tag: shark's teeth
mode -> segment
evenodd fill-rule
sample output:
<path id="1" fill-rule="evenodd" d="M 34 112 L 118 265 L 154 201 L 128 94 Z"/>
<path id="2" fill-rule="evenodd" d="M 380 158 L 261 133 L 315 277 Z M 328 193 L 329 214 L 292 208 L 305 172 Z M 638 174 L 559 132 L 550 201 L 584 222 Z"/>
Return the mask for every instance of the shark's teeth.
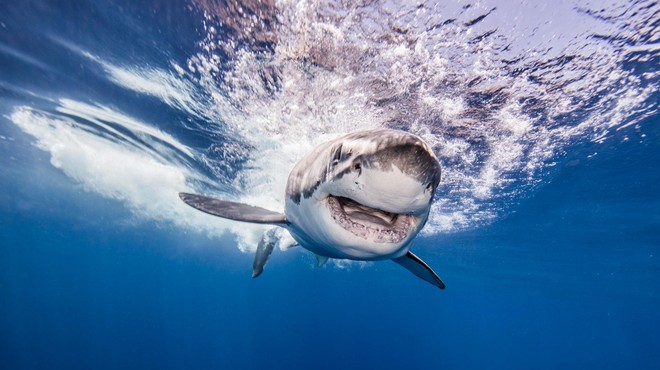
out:
<path id="1" fill-rule="evenodd" d="M 398 243 L 408 236 L 412 226 L 414 216 L 403 214 L 396 214 L 368 207 L 352 200 L 348 198 L 341 197 L 329 196 L 327 199 L 327 204 L 334 221 L 343 228 L 355 235 L 364 239 L 380 243 Z"/>

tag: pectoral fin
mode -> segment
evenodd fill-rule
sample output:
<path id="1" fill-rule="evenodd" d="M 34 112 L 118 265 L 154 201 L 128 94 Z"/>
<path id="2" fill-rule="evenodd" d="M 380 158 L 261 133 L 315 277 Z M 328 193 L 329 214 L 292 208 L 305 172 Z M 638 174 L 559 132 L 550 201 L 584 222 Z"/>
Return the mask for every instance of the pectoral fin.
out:
<path id="1" fill-rule="evenodd" d="M 262 274 L 265 265 L 275 246 L 277 239 L 273 238 L 267 231 L 263 236 L 258 244 L 253 264 L 253 270 L 252 277 L 255 278 Z"/>
<path id="2" fill-rule="evenodd" d="M 441 289 L 445 289 L 445 285 L 435 272 L 423 261 L 418 257 L 409 251 L 406 255 L 397 258 L 391 259 L 395 262 L 399 264 L 420 278 L 440 288 Z"/>
<path id="3" fill-rule="evenodd" d="M 284 214 L 272 211 L 262 208 L 240 203 L 227 201 L 204 196 L 186 193 L 179 193 L 179 197 L 187 204 L 203 212 L 220 217 L 233 220 L 253 223 L 266 224 L 270 224 L 282 226 L 288 225 Z"/>

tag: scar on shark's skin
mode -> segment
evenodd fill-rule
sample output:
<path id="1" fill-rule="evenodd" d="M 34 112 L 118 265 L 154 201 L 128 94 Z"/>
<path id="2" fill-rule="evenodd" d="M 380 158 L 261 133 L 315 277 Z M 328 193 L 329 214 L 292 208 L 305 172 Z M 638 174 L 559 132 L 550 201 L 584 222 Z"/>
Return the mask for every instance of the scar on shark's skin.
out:
<path id="1" fill-rule="evenodd" d="M 239 221 L 275 225 L 286 229 L 300 246 L 316 254 L 320 266 L 329 258 L 369 261 L 393 260 L 424 280 L 442 289 L 446 286 L 430 267 L 409 250 L 414 238 L 427 221 L 434 194 L 440 180 L 440 164 L 428 145 L 418 136 L 398 130 L 378 129 L 352 133 L 320 145 L 299 161 L 288 176 L 284 214 L 249 205 L 186 193 L 179 193 L 181 199 L 194 208 L 219 217 Z M 259 243 L 253 266 L 253 277 L 260 276 L 277 240 L 272 232 L 266 232 Z"/>

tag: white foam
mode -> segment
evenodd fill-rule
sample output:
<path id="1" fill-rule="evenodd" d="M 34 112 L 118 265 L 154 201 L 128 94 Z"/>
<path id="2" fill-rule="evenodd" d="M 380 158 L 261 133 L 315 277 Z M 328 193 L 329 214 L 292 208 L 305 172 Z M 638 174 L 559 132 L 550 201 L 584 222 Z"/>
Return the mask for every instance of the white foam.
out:
<path id="1" fill-rule="evenodd" d="M 334 267 L 338 269 L 347 270 L 356 269 L 354 268 L 360 269 L 364 269 L 373 265 L 373 262 L 365 261 L 358 261 L 343 259 L 328 259 L 328 263 Z"/>
<path id="2" fill-rule="evenodd" d="M 108 73 L 110 79 L 117 84 L 136 92 L 155 97 L 160 99 L 165 103 L 172 107 L 183 111 L 189 115 L 201 118 L 214 115 L 209 111 L 208 106 L 203 104 L 205 99 L 197 93 L 196 88 L 190 81 L 185 78 L 185 72 L 177 65 L 173 64 L 173 68 L 178 76 L 171 72 L 156 68 L 147 67 L 124 68 L 104 61 L 98 61 Z"/>
<path id="3" fill-rule="evenodd" d="M 86 129 L 73 119 L 37 111 L 27 107 L 17 107 L 9 117 L 19 128 L 36 139 L 36 146 L 50 154 L 52 165 L 61 170 L 85 189 L 105 197 L 121 201 L 139 217 L 160 221 L 170 222 L 184 229 L 192 229 L 215 237 L 229 231 L 241 236 L 239 246 L 246 250 L 252 250 L 256 247 L 255 237 L 262 231 L 258 228 L 238 226 L 234 223 L 204 214 L 184 204 L 178 197 L 178 191 L 194 191 L 187 181 L 197 176 L 184 166 L 163 162 L 154 156 L 136 149 L 131 143 L 108 139 Z M 98 109 L 79 102 L 67 101 L 58 109 L 78 117 L 84 117 L 97 121 L 102 120 L 116 124 L 124 124 L 126 128 L 136 128 L 142 132 L 150 132 L 161 138 L 168 138 L 164 134 L 148 129 L 145 124 L 126 115 L 106 108 Z M 173 146 L 180 148 L 181 144 L 172 142 Z"/>
<path id="4" fill-rule="evenodd" d="M 60 105 L 56 107 L 57 111 L 76 117 L 90 121 L 110 132 L 127 140 L 131 140 L 133 144 L 139 147 L 138 143 L 125 136 L 105 122 L 113 123 L 131 131 L 134 134 L 144 140 L 155 143 L 155 139 L 159 140 L 168 144 L 189 156 L 193 157 L 193 152 L 187 147 L 183 145 L 170 135 L 159 130 L 145 123 L 104 106 L 100 105 L 92 105 L 69 99 L 60 99 Z"/>
<path id="5" fill-rule="evenodd" d="M 544 169 L 553 165 L 558 155 L 583 140 L 603 141 L 614 131 L 624 129 L 657 112 L 657 105 L 649 102 L 656 90 L 650 72 L 640 77 L 622 67 L 632 53 L 655 53 L 658 45 L 640 43 L 637 29 L 649 34 L 653 29 L 653 17 L 644 14 L 645 2 L 634 3 L 628 12 L 618 4 L 605 7 L 577 0 L 557 3 L 494 1 L 476 2 L 467 8 L 457 2 L 419 2 L 391 1 L 356 7 L 349 2 L 279 0 L 274 7 L 278 14 L 274 52 L 255 51 L 224 35 L 214 23 L 222 21 L 207 13 L 204 25 L 209 33 L 200 42 L 200 52 L 190 57 L 185 69 L 171 62 L 171 71 L 147 65 L 114 64 L 60 40 L 61 44 L 99 64 L 114 84 L 155 99 L 198 120 L 188 128 L 232 137 L 253 152 L 234 179 L 205 179 L 232 181 L 242 194 L 220 194 L 277 211 L 283 210 L 286 177 L 296 161 L 319 143 L 351 131 L 387 126 L 404 128 L 423 137 L 433 148 L 443 165 L 443 179 L 424 234 L 428 235 L 474 227 L 493 220 L 526 189 L 541 181 Z M 51 153 L 53 164 L 91 191 L 125 202 L 137 214 L 213 233 L 235 229 L 241 249 L 255 248 L 261 228 L 225 223 L 187 208 L 175 196 L 179 190 L 196 191 L 186 184 L 202 176 L 181 165 L 176 156 L 198 159 L 201 155 L 150 124 L 102 105 L 63 99 L 56 103 L 58 116 L 23 107 L 15 110 L 10 119 L 36 139 L 39 147 Z M 121 130 L 127 130 L 157 150 L 147 150 Z M 94 123 L 106 136 L 80 124 L 81 120 Z M 232 50 L 228 59 L 222 59 L 216 49 Z"/>

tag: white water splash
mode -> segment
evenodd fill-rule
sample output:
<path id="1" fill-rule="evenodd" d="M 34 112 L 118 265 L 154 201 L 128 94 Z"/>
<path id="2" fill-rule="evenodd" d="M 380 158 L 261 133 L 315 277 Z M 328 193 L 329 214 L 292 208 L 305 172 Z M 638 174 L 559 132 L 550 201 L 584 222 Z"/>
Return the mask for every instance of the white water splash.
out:
<path id="1" fill-rule="evenodd" d="M 652 98 L 657 86 L 623 67 L 632 58 L 629 43 L 646 44 L 643 34 L 653 34 L 653 2 L 613 2 L 599 6 L 580 1 L 546 4 L 523 2 L 483 1 L 472 3 L 371 1 L 364 4 L 350 2 L 281 0 L 264 6 L 250 2 L 229 22 L 226 10 L 219 19 L 214 8 L 202 5 L 206 12 L 207 38 L 200 44 L 205 51 L 189 59 L 190 68 L 204 89 L 228 91 L 217 104 L 233 103 L 242 108 L 223 118 L 230 127 L 248 128 L 245 138 L 266 155 L 257 157 L 242 175 L 246 195 L 264 193 L 264 184 L 281 194 L 282 182 L 271 183 L 303 151 L 318 143 L 323 135 L 384 126 L 406 129 L 423 137 L 432 145 L 443 165 L 443 183 L 425 232 L 429 234 L 470 228 L 493 219 L 521 193 L 543 180 L 543 172 L 559 155 L 581 140 L 601 141 L 613 129 L 629 126 L 658 111 Z M 277 13 L 277 24 L 269 27 L 276 35 L 272 51 L 251 43 L 269 28 L 263 12 Z M 226 41 L 218 26 L 252 47 L 241 47 L 233 40 Z M 244 22 L 252 22 L 256 27 L 245 30 Z M 636 46 L 634 52 L 650 50 Z"/>
<path id="2" fill-rule="evenodd" d="M 187 128 L 203 135 L 219 133 L 240 143 L 226 148 L 219 159 L 185 146 L 178 137 L 106 106 L 61 98 L 52 113 L 19 106 L 9 118 L 24 131 L 36 138 L 38 147 L 51 153 L 52 164 L 89 190 L 124 202 L 139 215 L 211 233 L 231 231 L 239 235 L 241 249 L 254 249 L 262 229 L 226 223 L 187 208 L 176 196 L 177 191 L 209 191 L 191 186 L 199 182 L 232 183 L 241 194 L 215 194 L 276 210 L 282 210 L 286 177 L 296 161 L 319 143 L 351 131 L 380 127 L 400 128 L 416 133 L 429 142 L 443 164 L 443 179 L 425 233 L 432 234 L 472 228 L 494 219 L 523 193 L 542 180 L 544 171 L 576 142 L 605 140 L 612 131 L 626 128 L 657 112 L 657 68 L 638 74 L 626 64 L 647 62 L 657 56 L 656 28 L 658 12 L 653 2 L 613 2 L 597 7 L 587 2 L 575 1 L 547 4 L 502 1 L 438 2 L 373 1 L 363 5 L 351 1 L 285 1 L 244 3 L 239 15 L 204 4 L 206 35 L 183 69 L 173 61 L 169 70 L 146 65 L 118 65 L 63 41 L 58 42 L 99 65 L 109 82 L 142 95 L 152 97 L 194 119 Z M 232 178 L 215 169 L 215 162 L 248 156 Z M 214 171 L 209 179 L 185 163 L 198 162 Z"/>
<path id="3" fill-rule="evenodd" d="M 36 147 L 49 153 L 52 165 L 62 171 L 86 190 L 122 202 L 138 216 L 153 220 L 171 223 L 183 228 L 205 233 L 210 236 L 219 236 L 228 231 L 238 236 L 239 246 L 242 250 L 252 250 L 265 228 L 251 225 L 241 225 L 196 211 L 179 200 L 178 192 L 194 191 L 189 184 L 191 179 L 199 177 L 187 167 L 172 160 L 180 152 L 157 145 L 163 140 L 182 152 L 187 154 L 189 150 L 170 136 L 136 119 L 103 106 L 93 106 L 80 102 L 63 99 L 57 111 L 68 114 L 64 116 L 39 111 L 26 107 L 17 108 L 9 117 L 19 128 L 36 139 Z M 142 140 L 157 151 L 150 150 L 143 144 L 136 143 L 130 136 L 139 135 Z M 130 134 L 123 134 L 111 126 L 129 130 Z M 95 123 L 96 129 L 88 123 Z"/>

